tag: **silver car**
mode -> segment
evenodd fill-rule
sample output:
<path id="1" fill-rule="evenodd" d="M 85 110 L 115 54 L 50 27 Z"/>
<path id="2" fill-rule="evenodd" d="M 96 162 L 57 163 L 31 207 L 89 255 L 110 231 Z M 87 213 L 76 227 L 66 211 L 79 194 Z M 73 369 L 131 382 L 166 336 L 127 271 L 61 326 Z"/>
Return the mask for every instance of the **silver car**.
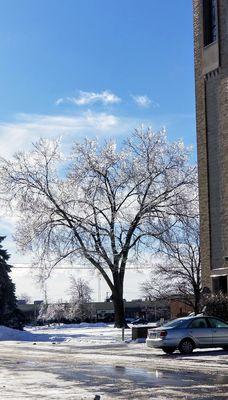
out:
<path id="1" fill-rule="evenodd" d="M 199 348 L 220 347 L 228 351 L 228 324 L 224 321 L 211 316 L 189 316 L 173 320 L 162 326 L 154 329 L 149 329 L 146 341 L 147 346 L 161 349 L 166 353 L 171 354 L 177 349 L 184 354 L 191 354 L 194 348 Z"/>

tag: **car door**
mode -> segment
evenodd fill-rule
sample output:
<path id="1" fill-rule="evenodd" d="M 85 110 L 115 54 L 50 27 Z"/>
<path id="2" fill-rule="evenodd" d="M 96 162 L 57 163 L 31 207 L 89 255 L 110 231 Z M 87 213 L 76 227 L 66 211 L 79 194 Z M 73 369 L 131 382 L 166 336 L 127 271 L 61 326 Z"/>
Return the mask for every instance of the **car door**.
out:
<path id="1" fill-rule="evenodd" d="M 210 317 L 208 319 L 210 324 L 212 328 L 213 345 L 222 347 L 224 346 L 228 346 L 228 324 L 225 322 L 216 318 Z"/>
<path id="2" fill-rule="evenodd" d="M 188 327 L 188 332 L 195 342 L 199 347 L 207 347 L 211 346 L 213 342 L 212 335 L 212 329 L 209 325 L 205 317 L 201 317 L 193 319 Z"/>

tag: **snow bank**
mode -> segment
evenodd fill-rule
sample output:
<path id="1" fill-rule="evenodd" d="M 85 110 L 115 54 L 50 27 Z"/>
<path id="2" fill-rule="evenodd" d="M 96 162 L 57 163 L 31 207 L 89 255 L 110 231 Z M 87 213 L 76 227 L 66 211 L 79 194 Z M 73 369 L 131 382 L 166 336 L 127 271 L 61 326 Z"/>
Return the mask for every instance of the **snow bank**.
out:
<path id="1" fill-rule="evenodd" d="M 34 334 L 30 332 L 26 331 L 23 331 L 6 327 L 4 326 L 0 326 L 0 341 L 16 341 L 37 342 L 51 342 L 56 341 L 61 342 L 66 340 L 66 337 L 56 337 L 52 335 L 44 334 Z"/>
<path id="2" fill-rule="evenodd" d="M 8 340 L 30 341 L 31 341 L 31 337 L 33 342 L 34 339 L 34 335 L 29 332 L 19 330 L 10 328 L 4 326 L 0 326 L 0 339 L 1 341 Z"/>
<path id="3" fill-rule="evenodd" d="M 0 341 L 37 342 L 62 342 L 66 343 L 69 342 L 73 345 L 85 345 L 92 344 L 101 345 L 118 344 L 122 343 L 122 330 L 113 327 L 113 324 L 97 323 L 82 323 L 80 324 L 53 324 L 49 326 L 36 326 L 38 327 L 27 326 L 24 331 L 20 331 L 2 326 L 0 326 Z M 125 330 L 125 340 L 129 340 L 131 337 L 131 330 Z"/>
<path id="4" fill-rule="evenodd" d="M 50 329 L 55 330 L 59 330 L 68 329 L 66 330 L 73 329 L 79 329 L 86 328 L 90 329 L 97 328 L 106 328 L 111 326 L 105 323 L 100 322 L 98 323 L 85 323 L 71 324 L 55 323 L 48 325 L 39 326 L 33 327 L 33 329 L 40 330 L 50 330 Z"/>

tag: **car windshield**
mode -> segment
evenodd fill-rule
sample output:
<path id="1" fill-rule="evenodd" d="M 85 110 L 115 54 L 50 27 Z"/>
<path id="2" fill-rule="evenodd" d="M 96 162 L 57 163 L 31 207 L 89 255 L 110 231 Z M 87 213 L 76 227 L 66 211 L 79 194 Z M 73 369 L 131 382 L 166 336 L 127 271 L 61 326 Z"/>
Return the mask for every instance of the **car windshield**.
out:
<path id="1" fill-rule="evenodd" d="M 189 321 L 189 319 L 176 319 L 174 320 L 173 320 L 163 325 L 165 327 L 173 327 L 177 328 L 184 327 Z"/>

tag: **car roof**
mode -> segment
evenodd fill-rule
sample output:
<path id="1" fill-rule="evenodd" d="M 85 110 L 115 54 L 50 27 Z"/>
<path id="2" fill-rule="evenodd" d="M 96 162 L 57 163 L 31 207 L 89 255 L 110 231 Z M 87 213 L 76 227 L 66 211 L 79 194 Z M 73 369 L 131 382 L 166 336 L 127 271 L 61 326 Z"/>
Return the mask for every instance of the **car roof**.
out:
<path id="1" fill-rule="evenodd" d="M 212 318 L 222 321 L 226 322 L 222 318 L 211 315 L 198 314 L 196 315 L 190 315 L 183 317 L 176 318 L 176 320 L 187 320 L 199 318 Z"/>
<path id="2" fill-rule="evenodd" d="M 205 317 L 203 318 L 208 317 L 209 317 L 209 316 L 201 314 L 196 314 L 198 315 L 190 315 L 182 317 L 172 319 L 174 320 L 172 321 L 177 320 L 181 320 L 179 321 L 184 320 L 189 320 L 199 318 Z M 212 317 L 215 318 L 217 317 Z"/>

